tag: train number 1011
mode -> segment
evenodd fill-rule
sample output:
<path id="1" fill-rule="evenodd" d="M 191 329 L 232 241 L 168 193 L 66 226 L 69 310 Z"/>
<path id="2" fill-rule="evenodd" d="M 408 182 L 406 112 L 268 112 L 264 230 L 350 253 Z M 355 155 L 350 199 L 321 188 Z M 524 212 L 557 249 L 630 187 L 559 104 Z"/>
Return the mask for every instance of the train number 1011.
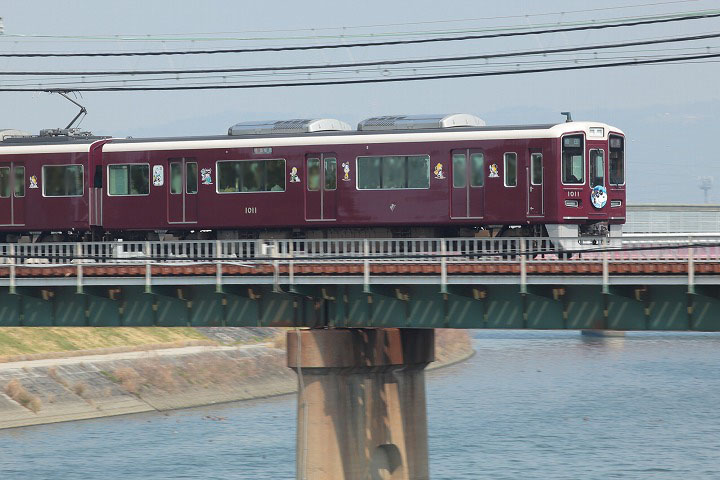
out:
<path id="1" fill-rule="evenodd" d="M 257 207 L 245 207 L 245 213 L 248 214 L 257 214 Z"/>

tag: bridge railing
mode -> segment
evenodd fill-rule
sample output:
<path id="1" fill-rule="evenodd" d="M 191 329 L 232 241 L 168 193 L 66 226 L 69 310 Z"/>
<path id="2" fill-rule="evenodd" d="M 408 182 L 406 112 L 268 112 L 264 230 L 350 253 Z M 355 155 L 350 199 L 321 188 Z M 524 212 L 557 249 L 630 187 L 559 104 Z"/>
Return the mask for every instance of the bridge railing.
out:
<path id="1" fill-rule="evenodd" d="M 269 263 L 394 263 L 517 263 L 521 261 L 528 263 L 580 262 L 589 263 L 605 261 L 616 262 L 686 262 L 690 257 L 696 262 L 720 262 L 720 237 L 696 236 L 633 236 L 597 244 L 577 244 L 577 238 L 528 238 L 512 237 L 494 238 L 484 237 L 439 239 L 435 238 L 342 239 L 215 240 L 85 242 L 77 243 L 32 243 L 0 244 L 0 263 L 27 266 L 95 264 L 152 264 L 233 263 L 246 264 Z M 557 245 L 566 245 L 573 241 L 578 249 L 571 252 L 559 249 Z"/>

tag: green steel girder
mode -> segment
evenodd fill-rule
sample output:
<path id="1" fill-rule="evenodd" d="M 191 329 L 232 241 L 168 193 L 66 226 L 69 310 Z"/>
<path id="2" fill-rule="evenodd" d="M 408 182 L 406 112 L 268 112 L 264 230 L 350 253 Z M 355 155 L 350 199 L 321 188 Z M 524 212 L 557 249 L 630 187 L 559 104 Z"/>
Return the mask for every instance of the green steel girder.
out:
<path id="1" fill-rule="evenodd" d="M 0 291 L 0 326 L 298 326 L 450 328 L 612 329 L 621 330 L 687 330 L 720 331 L 720 285 L 697 285 L 694 294 L 688 294 L 686 285 L 610 285 L 605 294 L 600 285 L 569 284 L 565 285 L 528 285 L 527 293 L 520 293 L 517 284 L 448 285 L 447 293 L 438 293 L 438 284 L 372 285 L 368 288 L 361 284 L 303 284 L 279 289 L 270 284 L 246 286 L 226 284 L 219 293 L 214 284 L 199 284 L 191 286 L 153 285 L 149 294 L 142 284 L 109 287 L 85 286 L 80 294 L 73 285 L 46 287 L 18 287 L 12 295 L 6 287 Z"/>

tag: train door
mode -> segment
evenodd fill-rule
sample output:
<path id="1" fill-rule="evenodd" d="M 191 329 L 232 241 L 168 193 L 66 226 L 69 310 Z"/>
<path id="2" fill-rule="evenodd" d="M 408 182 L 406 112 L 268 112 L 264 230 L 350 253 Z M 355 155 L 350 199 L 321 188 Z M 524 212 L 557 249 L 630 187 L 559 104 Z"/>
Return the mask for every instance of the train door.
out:
<path id="1" fill-rule="evenodd" d="M 464 149 L 452 151 L 452 174 L 451 197 L 451 218 L 482 218 L 484 210 L 484 155 L 482 151 Z"/>
<path id="2" fill-rule="evenodd" d="M 194 158 L 178 158 L 169 160 L 168 177 L 168 223 L 197 223 L 197 204 L 198 182 L 198 165 Z"/>
<path id="3" fill-rule="evenodd" d="M 337 195 L 337 155 L 330 153 L 322 154 L 311 154 L 306 157 L 305 168 L 305 218 L 309 221 L 336 221 Z"/>
<path id="4" fill-rule="evenodd" d="M 25 225 L 25 211 L 24 207 L 25 189 L 25 166 L 17 162 L 9 162 L 7 163 L 0 163 L 0 225 Z"/>
<path id="5" fill-rule="evenodd" d="M 531 150 L 529 166 L 526 166 L 528 191 L 527 200 L 527 217 L 544 217 L 544 173 L 543 156 L 541 152 Z"/>

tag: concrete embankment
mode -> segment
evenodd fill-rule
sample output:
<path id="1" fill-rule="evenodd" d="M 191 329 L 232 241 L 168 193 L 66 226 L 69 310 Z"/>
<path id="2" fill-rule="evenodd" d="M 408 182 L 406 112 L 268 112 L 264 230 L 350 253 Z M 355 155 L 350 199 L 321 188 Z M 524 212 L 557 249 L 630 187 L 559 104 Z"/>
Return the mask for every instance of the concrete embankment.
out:
<path id="1" fill-rule="evenodd" d="M 0 363 L 0 428 L 6 428 L 94 418 L 125 414 L 183 408 L 293 393 L 297 387 L 296 375 L 286 366 L 285 351 L 270 344 L 236 346 L 194 346 L 138 352 L 126 352 Z M 439 330 L 436 339 L 436 359 L 433 368 L 462 361 L 473 354 L 469 336 L 465 331 Z"/>

